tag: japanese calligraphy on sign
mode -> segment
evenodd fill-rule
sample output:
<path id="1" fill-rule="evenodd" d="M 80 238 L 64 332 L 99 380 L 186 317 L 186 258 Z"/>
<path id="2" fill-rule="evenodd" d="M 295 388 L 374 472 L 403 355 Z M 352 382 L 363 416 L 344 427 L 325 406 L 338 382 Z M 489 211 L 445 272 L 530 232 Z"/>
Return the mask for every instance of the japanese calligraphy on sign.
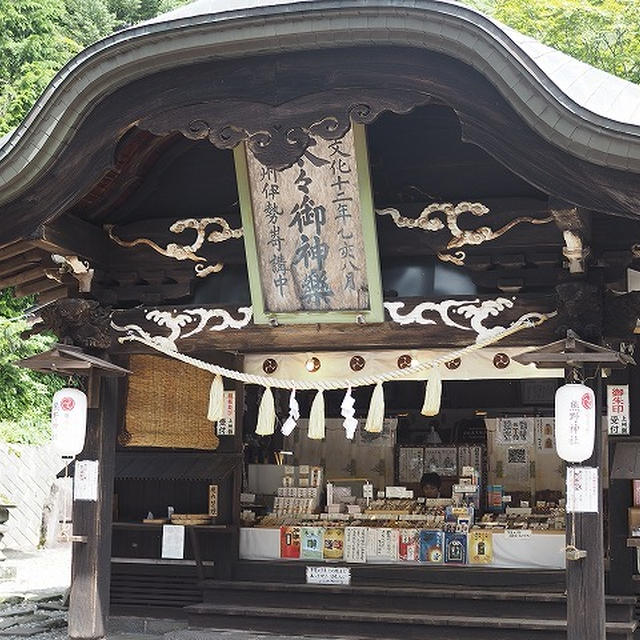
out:
<path id="1" fill-rule="evenodd" d="M 223 400 L 223 417 L 219 419 L 216 425 L 216 434 L 219 436 L 231 436 L 235 435 L 235 391 L 231 390 L 232 391 L 224 391 Z"/>
<path id="2" fill-rule="evenodd" d="M 567 471 L 567 502 L 566 504 L 567 512 L 575 513 L 588 512 L 598 512 L 598 493 L 599 489 L 598 478 L 598 469 L 593 467 L 568 466 Z"/>
<path id="3" fill-rule="evenodd" d="M 608 431 L 609 435 L 630 435 L 629 393 L 629 389 L 628 385 L 607 385 L 607 392 L 608 420 Z"/>
<path id="4" fill-rule="evenodd" d="M 304 312 L 367 312 L 372 310 L 370 279 L 371 267 L 379 275 L 376 240 L 373 235 L 373 251 L 367 246 L 362 220 L 369 216 L 373 225 L 373 212 L 369 201 L 365 211 L 361 198 L 363 183 L 369 190 L 368 171 L 362 178 L 353 127 L 343 138 L 336 140 L 317 139 L 296 164 L 286 170 L 276 170 L 262 165 L 246 147 L 244 151 L 249 202 L 243 202 L 243 226 L 247 227 L 246 204 L 250 206 L 252 233 L 247 236 L 247 258 L 251 265 L 251 245 L 254 239 L 260 291 L 260 304 L 265 315 Z M 256 287 L 252 281 L 252 295 L 255 299 Z M 261 321 L 259 312 L 255 321 Z"/>
<path id="5" fill-rule="evenodd" d="M 534 418 L 522 417 L 499 418 L 497 421 L 496 438 L 496 443 L 503 445 L 530 445 L 533 443 L 534 423 Z"/>

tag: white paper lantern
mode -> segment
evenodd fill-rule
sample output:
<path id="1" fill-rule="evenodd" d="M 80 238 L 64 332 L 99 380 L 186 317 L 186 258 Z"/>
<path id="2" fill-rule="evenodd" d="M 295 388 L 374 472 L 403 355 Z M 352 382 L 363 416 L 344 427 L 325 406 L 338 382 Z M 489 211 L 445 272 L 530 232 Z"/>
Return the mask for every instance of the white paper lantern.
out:
<path id="1" fill-rule="evenodd" d="M 592 456 L 594 446 L 596 417 L 595 412 L 595 397 L 593 391 L 588 387 L 582 384 L 567 384 L 560 387 L 555 394 L 555 418 L 556 446 L 559 457 L 568 462 L 582 462 Z"/>
<path id="2" fill-rule="evenodd" d="M 55 392 L 52 403 L 52 440 L 55 447 L 62 456 L 74 457 L 80 453 L 84 447 L 86 431 L 87 407 L 87 397 L 82 391 L 72 388 L 65 388 Z"/>

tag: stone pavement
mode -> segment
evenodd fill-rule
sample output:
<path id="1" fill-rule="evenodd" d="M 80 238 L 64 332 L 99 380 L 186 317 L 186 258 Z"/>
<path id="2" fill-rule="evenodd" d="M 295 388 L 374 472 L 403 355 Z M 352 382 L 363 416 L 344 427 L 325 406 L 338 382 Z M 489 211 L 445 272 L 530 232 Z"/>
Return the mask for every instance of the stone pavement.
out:
<path id="1" fill-rule="evenodd" d="M 345 638 L 341 638 L 334 636 L 298 636 L 270 634 L 263 632 L 254 632 L 235 630 L 219 630 L 215 629 L 197 630 L 189 630 L 185 629 L 159 635 L 139 633 L 132 633 L 110 634 L 107 640 L 358 640 L 353 637 Z"/>
<path id="2" fill-rule="evenodd" d="M 339 638 L 335 636 L 313 636 L 272 634 L 264 632 L 222 629 L 188 629 L 185 621 L 135 618 L 131 617 L 117 617 L 110 620 L 110 632 L 106 640 L 354 640 L 354 638 Z"/>
<path id="3" fill-rule="evenodd" d="M 0 563 L 0 567 L 14 568 L 16 573 L 15 579 L 10 580 L 0 580 L 0 603 L 4 598 L 12 596 L 45 595 L 63 594 L 70 585 L 71 549 L 71 544 L 67 543 L 54 548 L 27 552 L 5 549 L 3 551 L 7 559 Z"/>

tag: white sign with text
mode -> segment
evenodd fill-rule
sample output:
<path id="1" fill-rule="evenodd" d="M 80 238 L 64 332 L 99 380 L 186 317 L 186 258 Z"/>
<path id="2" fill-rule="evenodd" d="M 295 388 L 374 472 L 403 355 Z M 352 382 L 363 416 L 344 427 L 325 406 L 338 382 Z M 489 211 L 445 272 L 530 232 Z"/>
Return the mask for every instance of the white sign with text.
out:
<path id="1" fill-rule="evenodd" d="M 351 581 L 351 569 L 347 567 L 313 566 L 306 566 L 306 584 L 344 585 L 350 585 Z"/>

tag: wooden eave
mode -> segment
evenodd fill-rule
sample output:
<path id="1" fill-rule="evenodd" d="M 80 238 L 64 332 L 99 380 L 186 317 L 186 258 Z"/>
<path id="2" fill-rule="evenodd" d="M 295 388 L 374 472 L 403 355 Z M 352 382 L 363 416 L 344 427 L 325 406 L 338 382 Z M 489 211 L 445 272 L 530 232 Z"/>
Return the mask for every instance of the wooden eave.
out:
<path id="1" fill-rule="evenodd" d="M 0 142 L 0 243 L 18 239 L 66 211 L 111 169 L 120 136 L 135 123 L 152 133 L 185 135 L 229 148 L 238 142 L 218 132 L 287 131 L 289 126 L 307 127 L 333 115 L 335 105 L 350 111 L 356 104 L 371 104 L 371 91 L 392 86 L 395 100 L 413 90 L 413 105 L 434 99 L 453 106 L 461 119 L 465 139 L 480 146 L 542 190 L 585 207 L 635 217 L 640 207 L 640 134 L 637 87 L 564 56 L 511 31 L 468 8 L 446 2 L 319 0 L 314 2 L 228 3 L 221 12 L 217 3 L 198 3 L 208 10 L 191 14 L 188 10 L 119 32 L 82 52 L 58 74 L 21 126 Z M 325 106 L 325 113 L 309 112 L 309 87 L 325 87 L 310 102 Z M 340 105 L 345 87 L 358 87 L 359 95 Z M 303 65 L 308 77 L 296 79 L 286 74 Z M 551 68 L 555 66 L 580 82 L 568 83 Z M 411 104 L 383 107 L 405 113 Z M 254 112 L 254 121 L 245 120 L 245 106 Z M 217 78 L 215 83 L 202 82 L 203 77 Z M 311 32 L 315 51 L 308 51 Z M 534 158 L 544 158 L 543 167 Z"/>
<path id="2" fill-rule="evenodd" d="M 124 376 L 131 372 L 106 360 L 84 353 L 80 348 L 58 344 L 48 351 L 18 361 L 14 364 L 20 367 L 46 373 L 55 373 L 63 375 L 88 375 L 92 371 L 102 376 Z"/>
<path id="3" fill-rule="evenodd" d="M 583 340 L 574 335 L 569 335 L 565 338 L 555 341 L 547 345 L 512 358 L 523 365 L 534 364 L 540 368 L 578 367 L 587 364 L 600 365 L 607 368 L 623 368 L 629 365 L 635 365 L 634 359 L 629 355 L 595 344 Z"/>

